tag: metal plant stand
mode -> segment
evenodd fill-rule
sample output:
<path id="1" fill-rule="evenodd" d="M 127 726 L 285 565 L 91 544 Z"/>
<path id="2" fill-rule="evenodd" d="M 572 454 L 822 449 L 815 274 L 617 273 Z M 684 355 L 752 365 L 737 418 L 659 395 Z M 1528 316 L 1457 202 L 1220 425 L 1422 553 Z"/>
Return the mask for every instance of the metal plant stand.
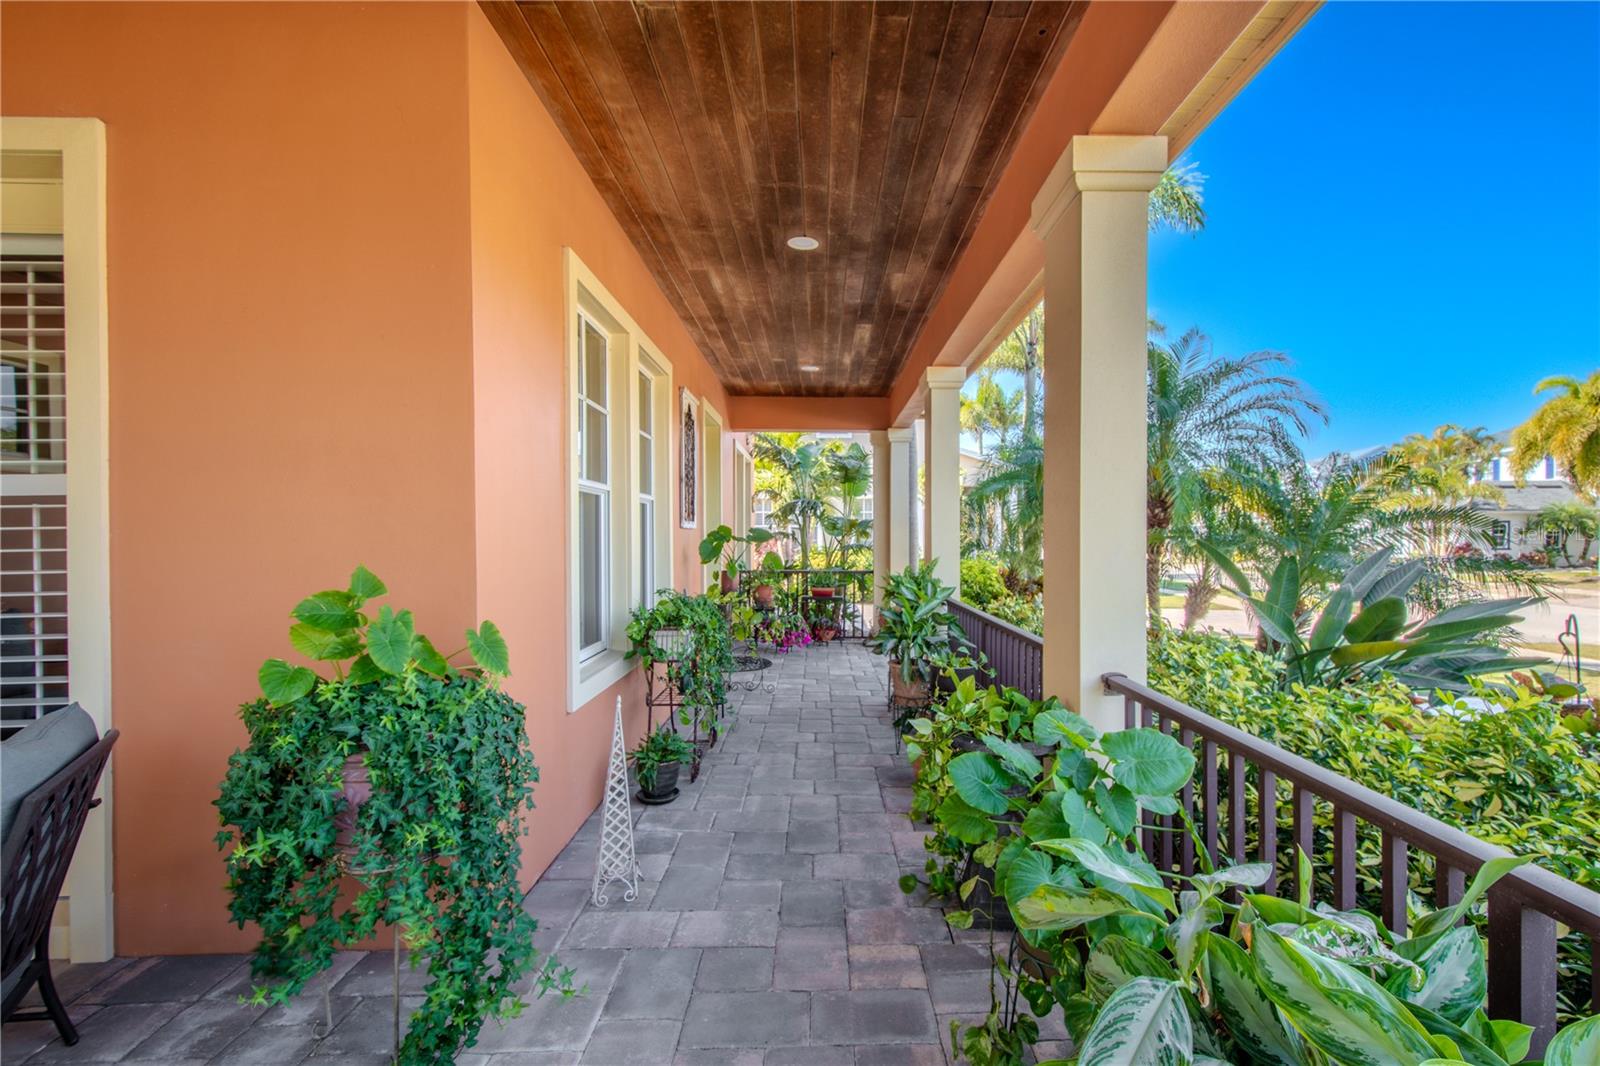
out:
<path id="1" fill-rule="evenodd" d="M 646 674 L 647 729 L 653 731 L 656 726 L 656 711 L 663 711 L 662 722 L 681 735 L 679 712 L 684 707 L 681 696 L 668 671 L 669 662 L 656 662 Z M 703 738 L 700 729 L 700 715 L 696 712 L 689 717 L 690 739 L 695 751 L 690 770 L 690 782 L 696 781 L 699 773 L 703 751 L 715 745 L 720 735 L 718 725 L 712 724 Z"/>

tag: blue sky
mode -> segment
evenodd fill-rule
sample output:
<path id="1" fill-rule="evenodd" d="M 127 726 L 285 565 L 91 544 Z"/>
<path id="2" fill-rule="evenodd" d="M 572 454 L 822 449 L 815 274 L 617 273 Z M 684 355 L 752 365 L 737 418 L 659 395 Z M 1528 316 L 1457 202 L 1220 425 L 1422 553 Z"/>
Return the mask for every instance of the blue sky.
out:
<path id="1" fill-rule="evenodd" d="M 1537 406 L 1531 386 L 1548 374 L 1585 375 L 1600 365 L 1600 4 L 1385 4 L 1329 3 L 1318 13 L 1191 146 L 1187 154 L 1206 175 L 1207 229 L 1194 237 L 1165 233 L 1151 237 L 1151 312 L 1175 333 L 1195 324 L 1213 337 L 1218 351 L 1282 350 L 1331 413 L 1306 447 L 1309 455 L 1352 450 L 1451 422 L 1500 430 L 1518 423 Z"/>

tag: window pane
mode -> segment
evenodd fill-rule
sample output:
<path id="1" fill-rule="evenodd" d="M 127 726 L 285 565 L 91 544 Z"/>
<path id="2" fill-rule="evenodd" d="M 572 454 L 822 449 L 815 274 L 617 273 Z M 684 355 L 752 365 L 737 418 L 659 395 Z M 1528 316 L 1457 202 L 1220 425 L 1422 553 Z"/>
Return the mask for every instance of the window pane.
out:
<path id="1" fill-rule="evenodd" d="M 583 476 L 590 481 L 609 485 L 608 466 L 608 417 L 605 412 L 590 405 L 584 405 L 584 437 L 582 461 Z"/>
<path id="2" fill-rule="evenodd" d="M 603 566 L 605 511 L 603 494 L 587 491 L 579 491 L 580 524 L 580 579 L 579 583 L 580 609 L 580 646 L 586 648 L 601 643 L 604 638 L 604 620 L 605 616 Z"/>
<path id="3" fill-rule="evenodd" d="M 640 494 L 653 496 L 655 494 L 652 449 L 653 441 L 648 436 L 640 436 L 639 444 Z"/>
<path id="4" fill-rule="evenodd" d="M 640 602 L 647 607 L 653 605 L 655 580 L 654 567 L 655 520 L 654 503 L 648 499 L 640 502 Z"/>
<path id="5" fill-rule="evenodd" d="M 653 383 L 649 375 L 641 372 L 639 376 L 638 396 L 639 416 L 640 433 L 649 434 L 653 432 Z"/>
<path id="6" fill-rule="evenodd" d="M 583 320 L 584 335 L 583 386 L 586 399 L 603 406 L 609 406 L 606 384 L 607 370 L 607 340 L 590 322 Z"/>

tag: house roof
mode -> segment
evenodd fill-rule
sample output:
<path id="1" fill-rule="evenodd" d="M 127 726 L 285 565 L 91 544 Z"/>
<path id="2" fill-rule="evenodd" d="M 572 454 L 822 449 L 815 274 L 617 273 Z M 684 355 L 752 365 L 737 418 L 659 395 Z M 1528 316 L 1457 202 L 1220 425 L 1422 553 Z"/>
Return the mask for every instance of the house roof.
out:
<path id="1" fill-rule="evenodd" d="M 1481 509 L 1500 512 L 1536 512 L 1548 506 L 1579 501 L 1578 497 L 1569 484 L 1563 481 L 1547 481 L 1543 482 L 1530 482 L 1520 486 L 1510 482 L 1496 482 L 1504 497 L 1503 503 L 1482 500 L 1478 505 Z"/>

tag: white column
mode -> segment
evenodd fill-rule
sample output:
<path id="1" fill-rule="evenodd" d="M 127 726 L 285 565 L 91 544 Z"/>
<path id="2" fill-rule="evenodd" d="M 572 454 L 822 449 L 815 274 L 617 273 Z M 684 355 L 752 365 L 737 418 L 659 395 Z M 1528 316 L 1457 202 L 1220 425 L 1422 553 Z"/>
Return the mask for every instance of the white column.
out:
<path id="1" fill-rule="evenodd" d="M 883 513 L 882 526 L 887 554 L 884 563 L 887 573 L 896 573 L 906 568 L 912 562 L 912 520 L 915 495 L 915 467 L 912 446 L 913 431 L 909 428 L 891 428 L 886 431 L 888 477 L 887 481 L 888 501 Z M 879 524 L 875 513 L 875 527 Z"/>
<path id="2" fill-rule="evenodd" d="M 960 393 L 966 374 L 963 367 L 934 366 L 926 369 L 926 472 L 924 490 L 926 494 L 926 556 L 937 561 L 936 572 L 943 582 L 959 591 L 960 533 Z"/>
<path id="3" fill-rule="evenodd" d="M 1122 727 L 1121 700 L 1104 695 L 1100 677 L 1113 671 L 1143 682 L 1147 663 L 1144 595 L 1146 455 L 1147 199 L 1167 164 L 1167 139 L 1156 136 L 1077 136 L 1033 200 L 1032 226 L 1044 241 L 1046 331 L 1044 448 L 1045 688 L 1104 730 Z"/>
<path id="4" fill-rule="evenodd" d="M 890 572 L 890 546 L 891 447 L 887 430 L 875 430 L 870 433 L 870 444 L 872 456 L 872 490 L 873 512 L 872 531 L 873 553 L 873 603 L 881 605 L 881 593 L 885 579 Z"/>

